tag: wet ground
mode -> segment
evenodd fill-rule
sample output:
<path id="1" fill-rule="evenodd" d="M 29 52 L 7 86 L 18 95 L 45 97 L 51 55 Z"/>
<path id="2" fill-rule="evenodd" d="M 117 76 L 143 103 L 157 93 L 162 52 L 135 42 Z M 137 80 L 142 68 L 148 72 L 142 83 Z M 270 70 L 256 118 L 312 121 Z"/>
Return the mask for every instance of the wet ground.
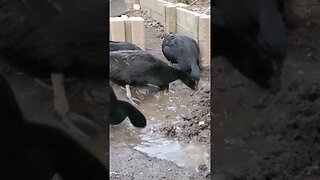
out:
<path id="1" fill-rule="evenodd" d="M 209 147 L 210 135 L 210 69 L 203 69 L 198 91 L 193 91 L 185 85 L 179 80 L 170 84 L 168 96 L 164 96 L 156 87 L 150 86 L 142 88 L 131 87 L 132 95 L 140 99 L 142 103 L 137 107 L 147 118 L 147 127 L 143 129 L 139 129 L 132 126 L 127 119 L 119 125 L 110 127 L 110 163 L 111 179 L 159 179 L 163 178 L 168 179 L 206 179 L 210 178 L 209 174 L 210 164 L 210 151 Z M 146 50 L 162 60 L 167 61 L 163 55 L 161 49 L 162 40 L 159 35 L 164 30 L 158 23 L 152 24 L 152 20 L 146 21 Z M 119 99 L 126 100 L 125 91 L 122 87 L 112 84 L 116 94 Z"/>
<path id="2" fill-rule="evenodd" d="M 259 90 L 256 86 L 241 75 L 222 59 L 215 59 L 215 76 L 213 80 L 213 119 L 214 127 L 213 132 L 215 137 L 213 147 L 214 148 L 212 160 L 214 165 L 213 170 L 215 174 L 213 179 L 222 180 L 236 179 L 251 180 L 255 179 L 259 180 L 320 179 L 320 149 L 320 70 L 320 30 L 319 26 L 310 24 L 306 27 L 292 30 L 288 32 L 289 48 L 288 56 L 285 63 L 282 76 L 283 86 L 282 91 L 275 95 L 270 96 L 268 100 L 261 106 L 256 106 L 258 101 L 268 95 Z"/>

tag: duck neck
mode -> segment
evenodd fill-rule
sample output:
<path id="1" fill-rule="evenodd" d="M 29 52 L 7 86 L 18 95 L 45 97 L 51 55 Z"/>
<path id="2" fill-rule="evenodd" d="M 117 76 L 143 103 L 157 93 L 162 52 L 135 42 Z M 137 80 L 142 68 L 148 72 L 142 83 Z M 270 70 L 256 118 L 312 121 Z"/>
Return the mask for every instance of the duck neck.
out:
<path id="1" fill-rule="evenodd" d="M 181 70 L 176 69 L 177 79 L 179 79 L 183 81 L 184 81 L 189 78 L 189 75 L 185 72 Z"/>
<path id="2" fill-rule="evenodd" d="M 200 70 L 199 66 L 195 63 L 194 62 L 191 66 L 191 73 L 193 77 L 197 80 L 199 80 L 200 74 Z"/>

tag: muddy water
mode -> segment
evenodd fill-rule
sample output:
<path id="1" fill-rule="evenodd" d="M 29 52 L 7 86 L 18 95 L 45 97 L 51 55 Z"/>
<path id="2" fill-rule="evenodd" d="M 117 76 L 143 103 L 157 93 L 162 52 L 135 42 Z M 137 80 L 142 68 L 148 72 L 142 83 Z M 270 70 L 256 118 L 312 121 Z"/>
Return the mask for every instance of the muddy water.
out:
<path id="1" fill-rule="evenodd" d="M 171 161 L 179 166 L 190 170 L 195 171 L 199 165 L 205 164 L 210 167 L 209 155 L 207 154 L 209 146 L 207 145 L 196 142 L 184 143 L 166 137 L 157 132 L 158 126 L 162 123 L 170 122 L 174 123 L 182 119 L 182 115 L 187 113 L 190 110 L 183 104 L 187 104 L 188 100 L 183 92 L 176 92 L 170 91 L 170 95 L 166 96 L 157 94 L 148 96 L 138 107 L 142 113 L 146 116 L 148 123 L 147 127 L 143 129 L 139 129 L 132 126 L 128 119 L 119 125 L 110 127 L 110 141 L 112 146 L 123 146 L 121 145 L 129 146 L 150 156 Z"/>

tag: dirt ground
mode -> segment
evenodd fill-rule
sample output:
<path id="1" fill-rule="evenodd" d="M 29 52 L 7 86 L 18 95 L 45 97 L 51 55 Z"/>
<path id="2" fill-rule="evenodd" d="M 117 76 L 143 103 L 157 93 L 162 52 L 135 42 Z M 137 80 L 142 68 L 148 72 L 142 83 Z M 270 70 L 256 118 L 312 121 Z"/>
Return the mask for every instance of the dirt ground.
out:
<path id="1" fill-rule="evenodd" d="M 186 96 L 191 96 L 189 101 L 188 108 L 192 108 L 191 113 L 186 114 L 183 118 L 183 121 L 177 122 L 175 124 L 169 123 L 165 124 L 159 128 L 159 132 L 171 137 L 175 137 L 182 141 L 187 142 L 195 139 L 201 142 L 210 143 L 210 69 L 203 69 L 201 75 L 201 81 L 206 82 L 207 86 L 201 88 L 197 91 L 190 94 L 186 94 Z M 162 42 L 161 37 L 164 31 L 163 26 L 156 21 L 148 17 L 148 15 L 146 11 L 141 10 L 131 13 L 126 14 L 129 16 L 140 16 L 145 19 L 146 33 L 146 50 L 162 60 L 168 62 L 163 55 L 161 50 L 161 46 Z M 192 7 L 197 8 L 202 8 L 210 6 L 210 0 L 202 0 L 193 4 Z M 173 84 L 178 87 L 174 91 L 183 91 L 179 85 L 179 81 L 178 84 L 174 83 Z M 128 3 L 128 7 L 132 8 L 132 4 Z"/>
<path id="2" fill-rule="evenodd" d="M 188 87 L 182 84 L 182 82 L 178 81 L 171 83 L 170 88 L 174 90 L 175 93 L 179 93 L 183 96 L 190 98 L 187 105 L 184 105 L 194 113 L 190 113 L 180 114 L 184 117 L 182 121 L 170 122 L 165 122 L 158 126 L 148 127 L 155 132 L 164 136 L 177 138 L 179 141 L 188 142 L 191 140 L 197 140 L 209 144 L 210 140 L 210 102 L 209 98 L 210 82 L 210 74 L 208 69 L 203 71 L 201 78 L 202 84 L 204 80 L 208 86 L 203 86 L 196 92 L 191 92 Z M 203 167 L 203 171 L 199 173 L 182 168 L 171 162 L 150 157 L 138 151 L 128 147 L 119 147 L 111 142 L 110 149 L 111 158 L 110 156 L 111 179 L 129 179 L 132 177 L 136 179 L 158 179 L 162 177 L 166 179 L 207 179 L 203 176 L 210 178 L 207 168 Z M 150 52 L 157 57 L 165 61 L 165 58 L 162 53 L 161 48 L 162 39 L 157 36 L 157 32 L 153 27 L 147 26 L 146 31 L 146 51 Z M 155 91 L 145 94 L 141 93 L 137 93 L 137 89 L 141 91 L 141 88 L 136 88 L 132 87 L 131 90 L 133 96 L 139 98 L 142 102 L 147 98 L 151 96 L 151 93 L 156 93 L 157 89 Z M 136 166 L 137 163 L 142 164 L 146 164 L 143 162 L 147 162 L 147 164 L 143 166 Z M 152 169 L 143 167 L 158 167 Z"/>
<path id="3" fill-rule="evenodd" d="M 111 168 L 110 176 L 110 180 L 130 180 L 135 179 L 139 180 L 150 179 L 167 179 L 172 180 L 176 179 L 195 180 L 200 180 L 206 178 L 197 173 L 188 171 L 179 167 L 175 164 L 171 162 L 165 160 L 161 160 L 156 158 L 149 157 L 142 153 L 134 149 L 122 146 L 118 147 L 110 146 L 110 152 L 112 155 L 110 158 L 110 170 Z"/>
<path id="4" fill-rule="evenodd" d="M 190 94 L 189 103 L 185 106 L 192 111 L 190 111 L 184 116 L 182 121 L 178 121 L 174 123 L 165 123 L 159 128 L 159 132 L 165 135 L 170 137 L 174 137 L 181 141 L 186 142 L 190 142 L 191 140 L 195 140 L 209 144 L 210 142 L 211 127 L 210 118 L 211 120 L 210 111 L 210 80 L 209 78 L 210 74 L 208 70 L 203 72 L 201 78 L 205 79 L 208 83 L 208 86 L 202 87 L 197 91 Z"/>
<path id="5" fill-rule="evenodd" d="M 254 85 L 241 75 L 222 59 L 215 59 L 213 86 L 213 119 L 214 127 L 213 132 L 215 137 L 213 147 L 213 178 L 219 180 L 239 179 L 248 180 L 264 180 L 301 179 L 305 180 L 320 179 L 320 172 L 319 168 L 320 162 L 320 84 L 320 29 L 318 25 L 313 24 L 308 26 L 288 31 L 289 46 L 287 59 L 284 66 L 282 78 L 283 87 L 280 93 L 270 96 L 262 106 L 256 106 L 259 99 L 267 96 Z"/>
<path id="6" fill-rule="evenodd" d="M 188 98 L 187 103 L 182 105 L 190 110 L 179 114 L 182 118 L 181 120 L 160 123 L 155 126 L 149 127 L 153 132 L 169 138 L 174 138 L 179 141 L 187 143 L 191 141 L 197 141 L 209 144 L 210 140 L 210 69 L 203 69 L 201 74 L 200 87 L 198 91 L 192 91 L 180 81 L 176 81 L 170 84 L 170 88 L 176 93 L 182 96 Z M 111 179 L 184 179 L 210 179 L 210 170 L 204 166 L 199 167 L 199 173 L 182 168 L 171 162 L 147 156 L 147 155 L 129 147 L 117 144 L 111 142 L 110 149 L 111 158 L 110 156 Z M 146 46 L 146 50 L 155 56 L 166 62 L 168 62 L 163 55 L 161 49 L 163 26 L 148 17 L 147 12 L 141 10 L 126 14 L 129 16 L 142 16 L 145 20 Z M 156 93 L 157 89 L 153 92 L 148 91 L 148 93 L 139 93 L 144 89 L 131 87 L 132 95 L 140 99 L 142 103 L 146 99 L 151 97 L 152 93 Z M 137 166 L 137 164 L 143 164 L 143 166 Z"/>

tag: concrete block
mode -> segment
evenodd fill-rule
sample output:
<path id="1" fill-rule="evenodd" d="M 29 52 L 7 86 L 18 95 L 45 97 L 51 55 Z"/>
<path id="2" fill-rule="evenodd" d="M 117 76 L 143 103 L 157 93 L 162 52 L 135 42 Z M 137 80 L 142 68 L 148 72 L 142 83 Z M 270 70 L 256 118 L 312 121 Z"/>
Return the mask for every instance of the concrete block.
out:
<path id="1" fill-rule="evenodd" d="M 198 35 L 196 35 L 191 31 L 188 30 L 184 27 L 177 24 L 176 29 L 176 33 L 183 35 L 184 35 L 188 36 L 192 38 L 198 42 L 198 39 L 195 37 Z"/>
<path id="2" fill-rule="evenodd" d="M 110 18 L 110 33 L 109 31 L 110 36 L 110 40 L 119 41 L 125 41 L 125 29 L 124 20 L 122 18 L 116 17 L 114 18 Z"/>
<path id="3" fill-rule="evenodd" d="M 161 25 L 165 25 L 166 20 L 165 19 L 166 10 L 165 7 L 167 5 L 172 5 L 172 3 L 170 2 L 165 1 L 161 0 L 140 0 L 140 4 L 142 9 L 144 10 L 148 10 L 149 12 L 150 17 L 155 20 L 160 22 Z"/>
<path id="4" fill-rule="evenodd" d="M 127 18 L 129 19 L 125 19 L 124 24 L 125 22 L 125 38 L 126 42 L 132 42 L 132 30 L 131 23 L 131 19 Z"/>
<path id="5" fill-rule="evenodd" d="M 203 52 L 210 52 L 211 42 L 212 41 L 199 41 L 198 46 L 199 44 L 200 52 L 200 53 Z"/>
<path id="6" fill-rule="evenodd" d="M 211 36 L 210 24 L 211 20 L 210 22 L 210 16 L 208 15 L 204 15 L 199 17 L 199 29 L 198 31 L 199 33 L 198 37 L 199 41 L 206 41 L 210 40 Z"/>
<path id="7" fill-rule="evenodd" d="M 177 10 L 177 33 L 183 33 L 190 32 L 187 34 L 191 35 L 192 38 L 197 39 L 198 39 L 199 24 L 199 20 L 200 14 L 193 12 L 190 11 L 183 8 L 178 7 Z"/>
<path id="8" fill-rule="evenodd" d="M 165 15 L 165 5 L 171 5 L 172 3 L 166 1 L 160 0 L 156 0 L 154 4 L 154 8 L 153 10 L 163 15 Z"/>
<path id="9" fill-rule="evenodd" d="M 205 52 L 207 53 L 202 53 L 200 56 L 199 63 L 201 68 L 210 68 L 211 66 L 211 59 L 210 55 L 211 56 L 210 52 Z"/>
<path id="10" fill-rule="evenodd" d="M 166 21 L 169 22 L 176 22 L 176 15 L 177 17 L 176 9 L 179 7 L 188 7 L 189 5 L 183 3 L 179 3 L 177 4 L 166 4 L 164 5 L 165 9 L 165 13 Z"/>
<path id="11" fill-rule="evenodd" d="M 167 4 L 163 5 L 165 6 L 165 31 L 167 32 L 171 32 L 176 33 L 177 31 L 177 23 L 176 25 L 177 19 L 177 7 L 188 7 L 189 5 L 183 3 L 180 3 L 176 4 Z"/>
<path id="12" fill-rule="evenodd" d="M 184 3 L 178 3 L 174 5 L 177 7 L 188 7 L 190 6 Z"/>
<path id="13" fill-rule="evenodd" d="M 176 22 L 176 10 L 177 6 L 175 5 L 166 5 L 165 8 L 165 21 L 169 23 Z"/>
<path id="14" fill-rule="evenodd" d="M 176 33 L 177 31 L 177 26 L 175 22 L 166 22 L 165 26 L 164 29 L 165 27 L 165 32 L 169 32 Z"/>
<path id="15" fill-rule="evenodd" d="M 198 46 L 199 44 L 200 52 L 200 63 L 202 67 L 210 67 L 210 63 L 211 57 L 210 58 L 211 51 L 210 46 L 211 48 L 211 43 L 208 39 L 207 41 L 199 41 Z"/>
<path id="16" fill-rule="evenodd" d="M 165 5 L 165 21 L 164 28 L 165 32 L 174 32 L 175 34 L 176 30 L 176 6 L 174 5 Z"/>
<path id="17" fill-rule="evenodd" d="M 130 17 L 131 25 L 131 42 L 138 45 L 145 45 L 145 30 L 144 19 L 140 17 Z"/>
<path id="18" fill-rule="evenodd" d="M 140 3 L 141 7 L 151 9 L 149 10 L 155 11 L 164 15 L 165 11 L 164 5 L 167 4 L 173 4 L 171 3 L 166 1 L 160 0 L 140 0 Z"/>

